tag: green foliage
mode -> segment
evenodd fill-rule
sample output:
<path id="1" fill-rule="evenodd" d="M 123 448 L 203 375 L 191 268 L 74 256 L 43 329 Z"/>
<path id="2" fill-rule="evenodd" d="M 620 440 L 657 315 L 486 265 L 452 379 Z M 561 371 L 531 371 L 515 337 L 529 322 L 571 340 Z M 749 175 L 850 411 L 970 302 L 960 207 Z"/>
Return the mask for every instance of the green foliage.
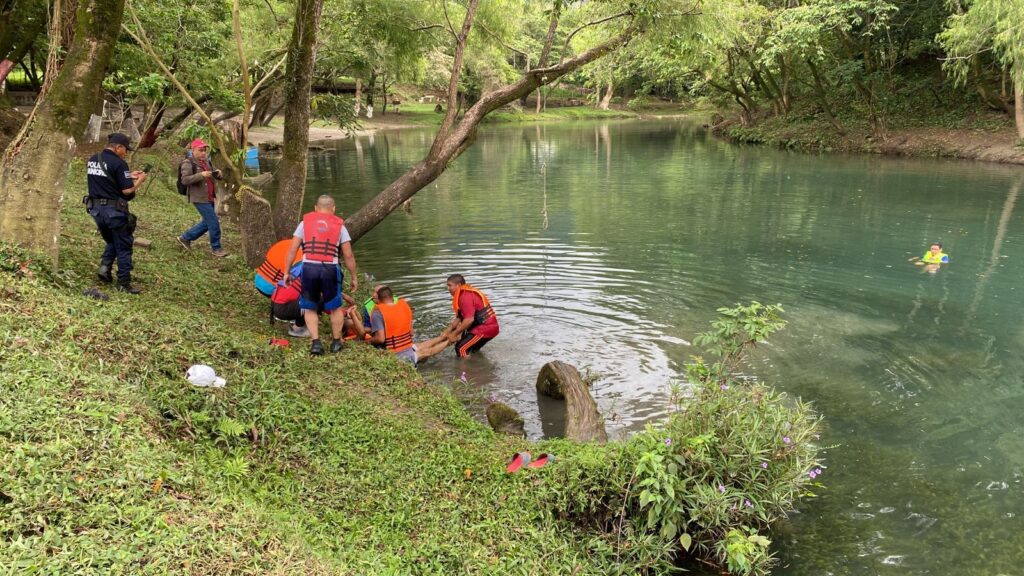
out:
<path id="1" fill-rule="evenodd" d="M 314 118 L 329 122 L 341 129 L 351 132 L 358 129 L 360 125 L 355 112 L 355 102 L 351 97 L 333 94 L 318 94 L 311 100 L 311 111 Z"/>
<path id="2" fill-rule="evenodd" d="M 810 407 L 749 378 L 741 378 L 732 371 L 756 344 L 784 326 L 778 315 L 782 308 L 755 303 L 720 309 L 711 331 L 699 336 L 698 341 L 720 358 L 710 365 L 698 357 L 688 368 L 689 386 L 683 387 L 677 410 L 664 423 L 650 426 L 621 446 L 609 462 L 596 458 L 558 475 L 556 506 L 580 522 L 598 519 L 602 529 L 614 535 L 615 551 L 631 550 L 647 561 L 656 562 L 658 549 L 711 560 L 737 574 L 766 575 L 773 563 L 766 531 L 772 523 L 786 516 L 799 498 L 811 496 L 821 470 L 817 443 L 820 420 Z"/>

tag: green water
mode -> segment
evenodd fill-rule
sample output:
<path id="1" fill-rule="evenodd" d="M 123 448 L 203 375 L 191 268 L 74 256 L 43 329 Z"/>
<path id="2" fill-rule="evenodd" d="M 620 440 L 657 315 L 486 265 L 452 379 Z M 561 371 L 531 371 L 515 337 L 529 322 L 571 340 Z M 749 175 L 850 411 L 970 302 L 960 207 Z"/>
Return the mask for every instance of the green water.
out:
<path id="1" fill-rule="evenodd" d="M 437 182 L 415 196 L 411 214 L 397 212 L 354 246 L 361 269 L 392 285 L 415 305 L 419 337 L 434 333 L 451 317 L 444 277 L 458 271 L 489 294 L 500 317 L 502 334 L 477 356 L 461 362 L 449 352 L 424 364 L 422 371 L 446 380 L 465 372 L 472 383 L 521 411 L 533 437 L 553 430 L 557 423 L 540 416 L 532 382 L 545 361 L 561 359 L 600 374 L 594 392 L 614 434 L 624 434 L 665 413 L 668 383 L 679 378 L 681 364 L 697 351 L 688 344 L 721 306 L 752 299 L 783 304 L 790 326 L 745 367 L 751 374 L 814 403 L 827 420 L 825 490 L 776 531 L 776 547 L 783 562 L 777 574 L 973 574 L 1024 574 L 1024 425 L 1024 313 L 1017 288 L 1024 279 L 1024 206 L 1017 206 L 1024 170 L 965 162 L 804 155 L 724 144 L 683 123 L 612 123 L 486 128 L 474 145 Z M 308 196 L 332 193 L 349 214 L 426 152 L 432 135 L 426 131 L 403 131 L 343 142 L 311 157 Z M 908 262 L 934 240 L 942 241 L 953 262 L 932 275 Z"/>

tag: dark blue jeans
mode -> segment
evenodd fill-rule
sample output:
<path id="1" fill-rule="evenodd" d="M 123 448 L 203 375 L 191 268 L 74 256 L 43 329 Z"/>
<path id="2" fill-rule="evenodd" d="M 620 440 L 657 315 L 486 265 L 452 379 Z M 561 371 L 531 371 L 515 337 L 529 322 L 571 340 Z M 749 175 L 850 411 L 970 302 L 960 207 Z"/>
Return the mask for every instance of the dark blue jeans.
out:
<path id="1" fill-rule="evenodd" d="M 185 240 L 191 242 L 196 240 L 204 234 L 208 232 L 212 250 L 221 250 L 221 231 L 218 218 L 213 203 L 197 203 L 193 204 L 201 216 L 202 220 L 184 233 L 181 237 Z"/>
<path id="2" fill-rule="evenodd" d="M 106 244 L 104 251 L 101 257 L 101 262 L 108 265 L 117 262 L 117 279 L 122 283 L 130 281 L 133 266 L 132 259 L 133 244 L 134 238 L 128 230 L 128 214 L 109 206 L 97 206 L 90 212 L 96 223 L 99 231 Z"/>

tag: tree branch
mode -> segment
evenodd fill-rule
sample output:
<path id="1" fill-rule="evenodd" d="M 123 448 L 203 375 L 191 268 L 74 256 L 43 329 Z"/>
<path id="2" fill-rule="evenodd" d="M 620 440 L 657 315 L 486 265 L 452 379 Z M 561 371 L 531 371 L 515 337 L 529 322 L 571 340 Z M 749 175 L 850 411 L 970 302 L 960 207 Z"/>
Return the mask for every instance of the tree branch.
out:
<path id="1" fill-rule="evenodd" d="M 207 123 L 211 128 L 211 133 L 218 146 L 219 151 L 235 181 L 240 183 L 242 179 L 241 173 L 228 155 L 226 146 L 222 135 L 215 127 L 210 117 L 169 69 L 156 52 L 149 40 L 138 16 L 130 2 L 126 2 L 126 6 L 132 19 L 139 32 L 137 34 L 123 22 L 121 27 L 129 36 L 133 38 L 154 61 L 176 88 L 182 96 Z"/>
<path id="2" fill-rule="evenodd" d="M 627 11 L 612 15 L 583 24 L 572 31 L 567 37 L 563 45 L 563 47 L 560 58 L 564 59 L 568 51 L 569 44 L 575 35 L 586 28 L 593 26 L 619 18 L 627 16 L 632 16 L 632 12 Z"/>
<path id="3" fill-rule="evenodd" d="M 240 19 L 240 0 L 233 0 L 232 16 L 235 40 L 239 59 L 240 70 L 242 81 L 244 103 L 244 107 L 242 115 L 241 136 L 242 136 L 240 145 L 244 150 L 248 143 L 248 127 L 252 105 L 252 93 L 248 67 L 243 43 Z"/>
<path id="4" fill-rule="evenodd" d="M 538 68 L 545 67 L 552 47 L 554 36 L 558 26 L 561 6 L 561 0 L 556 0 L 552 8 L 552 12 L 548 30 L 543 48 L 537 63 Z"/>
<path id="5" fill-rule="evenodd" d="M 458 93 L 458 86 L 460 78 L 466 44 L 475 17 L 475 13 L 480 0 L 470 0 L 461 31 L 457 37 L 454 58 L 452 66 L 448 94 L 448 103 L 445 117 L 437 133 L 431 154 L 450 131 L 454 123 L 458 110 L 456 104 Z"/>

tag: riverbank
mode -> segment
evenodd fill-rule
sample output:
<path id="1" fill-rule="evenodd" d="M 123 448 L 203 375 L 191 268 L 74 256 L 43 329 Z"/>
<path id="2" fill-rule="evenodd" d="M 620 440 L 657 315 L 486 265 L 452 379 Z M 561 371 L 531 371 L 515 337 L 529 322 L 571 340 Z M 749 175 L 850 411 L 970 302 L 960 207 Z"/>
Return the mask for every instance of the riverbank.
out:
<path id="1" fill-rule="evenodd" d="M 952 158 L 1024 165 L 1024 147 L 1019 146 L 1017 134 L 1012 121 L 1004 114 L 989 112 L 965 114 L 954 111 L 944 116 L 905 118 L 893 118 L 884 140 L 875 136 L 865 120 L 847 119 L 842 120 L 843 134 L 839 132 L 820 115 L 804 115 L 797 113 L 760 119 L 751 126 L 743 126 L 735 119 L 721 122 L 710 127 L 713 132 L 738 143 L 761 144 L 808 152 L 851 152 L 898 156 Z"/>
<path id="2" fill-rule="evenodd" d="M 271 336 L 286 337 L 283 325 L 273 329 L 266 323 L 267 301 L 252 288 L 252 273 L 238 256 L 237 228 L 226 222 L 224 247 L 236 256 L 214 259 L 200 242 L 188 253 L 176 245 L 173 236 L 197 219 L 193 208 L 172 191 L 166 162 L 141 152 L 134 162 L 153 161 L 152 179 L 132 207 L 139 217 L 138 236 L 153 239 L 152 249 L 136 249 L 134 281 L 145 292 L 133 298 L 97 284 L 93 270 L 103 241 L 78 203 L 64 204 L 60 271 L 50 272 L 37 257 L 0 245 L 0 451 L 8 456 L 0 461 L 0 565 L 53 573 L 212 574 L 236 573 L 329 574 L 452 573 L 605 574 L 617 571 L 665 573 L 689 551 L 747 574 L 765 574 L 770 562 L 765 524 L 790 512 L 796 495 L 807 493 L 816 474 L 815 415 L 760 386 L 729 380 L 695 384 L 695 407 L 626 441 L 601 446 L 556 440 L 533 442 L 498 435 L 472 418 L 448 386 L 433 385 L 391 354 L 354 344 L 341 354 L 310 359 L 304 340 L 284 349 L 268 345 Z M 540 469 L 504 472 L 510 454 L 525 449 L 558 455 L 556 461 Z M 228 382 L 223 389 L 195 388 L 184 379 L 185 369 L 196 363 L 211 365 Z M 84 166 L 75 160 L 67 187 L 84 189 Z M 684 518 L 679 510 L 709 511 Z"/>
<path id="3" fill-rule="evenodd" d="M 0 543 L 0 564 L 24 572 L 164 574 L 168 573 L 383 574 L 417 565 L 428 573 L 602 573 L 609 567 L 570 524 L 553 517 L 541 498 L 551 470 L 543 469 L 513 476 L 504 473 L 504 460 L 527 443 L 495 434 L 471 418 L 447 388 L 427 384 L 410 366 L 370 347 L 352 346 L 341 355 L 312 359 L 301 339 L 285 350 L 268 346 L 270 336 L 288 336 L 266 325 L 267 301 L 252 289 L 251 273 L 237 256 L 216 260 L 199 241 L 194 252 L 183 252 L 172 236 L 197 218 L 191 206 L 158 182 L 134 204 L 139 217 L 138 235 L 154 239 L 152 250 L 136 249 L 136 282 L 145 292 L 136 298 L 99 286 L 110 298 L 102 302 L 83 295 L 81 290 L 96 286 L 93 271 L 102 242 L 80 204 L 65 203 L 61 273 L 52 274 L 9 247 L 0 251 L 0 327 L 3 394 L 0 403 Z M 184 378 L 185 370 L 193 363 L 207 363 L 228 381 L 223 389 L 194 388 Z M 237 255 L 237 233 L 228 225 L 224 247 Z M 69 189 L 83 186 L 79 164 Z M 555 441 L 539 448 L 565 454 Z"/>
<path id="4" fill-rule="evenodd" d="M 388 130 L 439 126 L 444 114 L 434 111 L 434 104 L 416 104 L 401 105 L 399 112 L 390 111 L 383 114 L 378 112 L 372 119 L 361 118 L 359 127 L 351 132 L 322 121 L 315 121 L 310 127 L 309 138 L 311 142 L 341 139 L 372 134 L 382 130 Z M 637 118 L 638 113 L 627 110 L 602 110 L 589 106 L 551 108 L 536 114 L 530 110 L 504 109 L 489 114 L 484 120 L 484 124 L 505 123 L 526 123 L 568 121 L 595 119 L 608 119 Z M 278 143 L 283 142 L 283 117 L 273 119 L 270 126 L 256 127 L 249 131 L 249 139 L 253 144 Z"/>

